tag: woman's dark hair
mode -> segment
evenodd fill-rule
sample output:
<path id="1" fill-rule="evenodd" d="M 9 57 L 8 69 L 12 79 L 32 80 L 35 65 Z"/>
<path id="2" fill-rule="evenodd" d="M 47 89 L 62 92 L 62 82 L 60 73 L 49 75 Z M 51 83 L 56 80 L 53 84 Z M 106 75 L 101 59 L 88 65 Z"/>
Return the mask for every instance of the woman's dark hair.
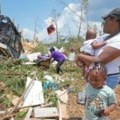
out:
<path id="1" fill-rule="evenodd" d="M 49 51 L 51 52 L 55 51 L 55 48 L 53 47 L 51 47 Z"/>

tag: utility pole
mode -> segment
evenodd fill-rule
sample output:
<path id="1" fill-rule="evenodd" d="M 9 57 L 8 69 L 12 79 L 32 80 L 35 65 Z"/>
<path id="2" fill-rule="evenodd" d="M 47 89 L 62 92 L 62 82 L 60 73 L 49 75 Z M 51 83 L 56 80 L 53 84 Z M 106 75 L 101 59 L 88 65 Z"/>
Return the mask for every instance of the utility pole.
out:
<path id="1" fill-rule="evenodd" d="M 0 5 L 0 15 L 2 15 L 2 11 L 1 4 Z"/>
<path id="2" fill-rule="evenodd" d="M 33 40 L 35 43 L 36 40 L 36 36 L 37 30 L 36 26 L 37 28 L 37 22 L 39 18 L 40 17 L 36 17 L 35 22 L 34 31 L 34 35 Z"/>
<path id="3" fill-rule="evenodd" d="M 59 41 L 59 37 L 58 28 L 57 21 L 57 17 L 56 10 L 54 8 L 53 12 L 55 25 L 56 27 L 56 38 L 57 44 Z"/>

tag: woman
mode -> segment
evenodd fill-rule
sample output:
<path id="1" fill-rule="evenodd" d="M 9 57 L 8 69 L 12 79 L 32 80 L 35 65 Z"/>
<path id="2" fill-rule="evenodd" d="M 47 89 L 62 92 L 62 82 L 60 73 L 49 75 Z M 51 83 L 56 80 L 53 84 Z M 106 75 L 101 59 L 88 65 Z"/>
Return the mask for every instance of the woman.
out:
<path id="1" fill-rule="evenodd" d="M 53 61 L 57 61 L 56 68 L 56 73 L 59 74 L 60 74 L 60 71 L 63 75 L 63 72 L 61 68 L 61 67 L 65 60 L 65 55 L 64 54 L 60 52 L 55 50 L 56 49 L 52 47 L 50 48 L 51 56 L 51 64 Z"/>
<path id="2" fill-rule="evenodd" d="M 103 27 L 103 32 L 107 34 L 104 35 L 100 37 L 107 41 L 107 44 L 104 46 L 96 50 L 95 51 L 95 56 L 91 56 L 80 53 L 76 58 L 76 62 L 79 67 L 79 61 L 83 61 L 86 65 L 90 65 L 93 62 L 100 62 L 100 61 L 106 64 L 107 70 L 107 85 L 113 89 L 116 87 L 119 82 L 119 74 L 120 58 L 120 8 L 117 8 L 113 10 L 105 16 L 103 18 L 104 22 Z M 95 39 L 98 40 L 99 42 L 99 39 Z"/>

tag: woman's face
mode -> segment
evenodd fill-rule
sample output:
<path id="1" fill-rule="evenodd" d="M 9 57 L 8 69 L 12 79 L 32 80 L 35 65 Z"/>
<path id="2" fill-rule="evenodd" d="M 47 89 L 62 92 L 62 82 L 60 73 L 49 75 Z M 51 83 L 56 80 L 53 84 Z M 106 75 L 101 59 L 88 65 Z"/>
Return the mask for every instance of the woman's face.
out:
<path id="1" fill-rule="evenodd" d="M 99 89 L 100 88 L 104 85 L 105 80 L 105 76 L 103 72 L 102 74 L 102 71 L 98 70 L 99 71 L 93 70 L 91 70 L 89 74 L 89 82 L 93 88 Z"/>
<path id="2" fill-rule="evenodd" d="M 108 17 L 104 19 L 103 26 L 103 31 L 104 33 L 113 34 L 120 29 L 119 26 L 119 24 L 117 20 L 115 19 L 117 18 L 114 18 Z"/>
<path id="3" fill-rule="evenodd" d="M 112 19 L 109 17 L 108 17 L 104 19 L 103 26 L 103 32 L 106 33 L 110 34 L 111 32 L 112 27 L 113 29 L 113 19 Z"/>

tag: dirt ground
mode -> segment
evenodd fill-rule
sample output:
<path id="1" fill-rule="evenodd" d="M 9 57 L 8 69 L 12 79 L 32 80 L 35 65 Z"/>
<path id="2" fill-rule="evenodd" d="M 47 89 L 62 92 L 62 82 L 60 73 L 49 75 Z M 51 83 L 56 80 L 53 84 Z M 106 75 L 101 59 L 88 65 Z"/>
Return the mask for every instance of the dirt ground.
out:
<path id="1" fill-rule="evenodd" d="M 77 100 L 77 96 L 70 94 L 69 95 L 69 99 L 67 107 L 68 113 L 70 117 L 70 120 L 82 120 L 83 113 L 84 109 L 84 106 L 78 103 Z M 117 109 L 113 112 L 112 112 L 110 116 L 111 120 L 120 120 L 120 84 L 119 84 L 115 91 L 117 97 L 118 105 Z"/>

